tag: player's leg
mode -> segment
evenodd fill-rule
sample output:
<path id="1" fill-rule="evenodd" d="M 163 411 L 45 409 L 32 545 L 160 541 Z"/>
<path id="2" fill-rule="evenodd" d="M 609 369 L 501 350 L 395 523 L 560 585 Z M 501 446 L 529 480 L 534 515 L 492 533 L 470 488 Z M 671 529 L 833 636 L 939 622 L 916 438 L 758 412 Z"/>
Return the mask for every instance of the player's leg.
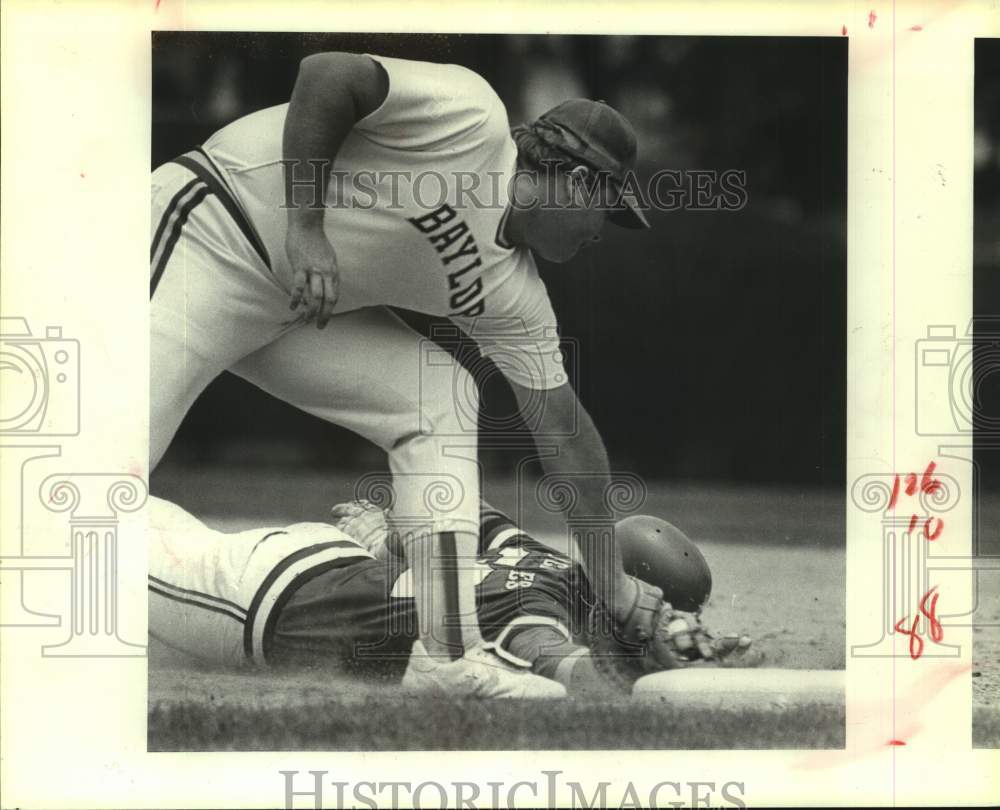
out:
<path id="1" fill-rule="evenodd" d="M 486 697 L 557 697 L 566 694 L 562 686 L 498 659 L 482 643 L 476 612 L 476 561 L 478 542 L 479 476 L 474 414 L 472 436 L 458 421 L 453 395 L 457 383 L 459 390 L 475 390 L 465 372 L 437 357 L 434 365 L 426 364 L 420 337 L 389 311 L 379 308 L 337 315 L 323 331 L 311 328 L 297 329 L 241 361 L 232 370 L 272 394 L 326 420 L 358 432 L 387 451 L 395 496 L 393 520 L 413 575 L 420 638 L 414 645 L 403 686 L 449 694 L 474 694 Z"/>
<path id="2" fill-rule="evenodd" d="M 283 596 L 275 618 L 268 622 L 267 663 L 273 666 L 300 668 L 319 668 L 328 673 L 337 672 L 367 679 L 398 682 L 403 676 L 410 650 L 417 636 L 415 611 L 412 599 L 387 599 L 400 569 L 400 564 L 390 564 L 369 558 L 356 558 L 347 565 L 328 569 L 314 577 L 294 584 L 288 594 Z"/>
<path id="3" fill-rule="evenodd" d="M 429 653 L 458 659 L 466 649 L 482 643 L 476 619 L 473 564 L 477 555 L 479 483 L 475 436 L 463 436 L 451 401 L 453 385 L 463 372 L 453 366 L 423 364 L 421 337 L 385 308 L 374 308 L 337 315 L 324 330 L 299 328 L 241 361 L 231 370 L 272 394 L 326 420 L 351 429 L 386 450 L 393 475 L 395 502 L 393 511 L 394 525 L 400 530 L 408 563 L 413 570 L 422 641 Z"/>
<path id="4" fill-rule="evenodd" d="M 179 506 L 151 496 L 148 503 L 149 517 L 148 548 L 149 631 L 152 655 L 159 649 L 181 655 L 181 660 L 215 664 L 236 665 L 244 661 L 243 640 L 246 611 L 225 588 L 217 564 L 218 556 L 228 538 L 224 534 L 211 529 Z"/>
<path id="5" fill-rule="evenodd" d="M 281 319 L 287 316 L 286 296 L 268 276 L 268 272 L 219 199 L 191 170 L 170 162 L 153 172 L 150 266 L 150 469 L 155 468 L 190 406 L 210 381 L 235 361 L 263 345 L 282 331 Z"/>

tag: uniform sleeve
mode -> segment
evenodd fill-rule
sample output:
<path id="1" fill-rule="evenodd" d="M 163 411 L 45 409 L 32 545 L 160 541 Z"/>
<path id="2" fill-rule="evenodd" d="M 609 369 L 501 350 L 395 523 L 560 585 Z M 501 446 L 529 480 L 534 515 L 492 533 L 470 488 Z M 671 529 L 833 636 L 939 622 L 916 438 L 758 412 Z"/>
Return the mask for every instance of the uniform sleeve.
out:
<path id="1" fill-rule="evenodd" d="M 509 135 L 509 125 L 505 107 L 489 83 L 475 72 L 460 66 L 397 59 L 368 54 L 387 72 L 388 92 L 383 104 L 356 124 L 354 130 L 381 146 L 403 150 L 423 151 L 452 150 L 458 152 L 480 148 L 489 143 L 505 140 Z"/>
<path id="2" fill-rule="evenodd" d="M 510 381 L 530 390 L 548 390 L 562 386 L 568 380 L 560 344 L 557 321 L 545 286 L 538 274 L 530 254 L 526 254 L 527 268 L 510 276 L 497 290 L 486 295 L 486 313 L 476 318 L 452 316 L 453 320 L 476 341 L 483 355 L 490 358 Z"/>
<path id="3" fill-rule="evenodd" d="M 572 662 L 578 657 L 589 652 L 586 648 L 576 643 L 557 627 L 548 625 L 536 625 L 526 624 L 510 634 L 505 641 L 503 649 L 512 656 L 530 663 L 534 673 L 555 680 L 563 680 L 559 676 L 559 667 L 565 662 Z"/>
<path id="4" fill-rule="evenodd" d="M 504 541 L 506 537 L 519 532 L 511 519 L 504 513 L 489 504 L 484 500 L 480 501 L 480 536 L 478 550 L 479 555 L 485 555 L 491 550 L 491 546 L 496 539 L 498 545 Z"/>

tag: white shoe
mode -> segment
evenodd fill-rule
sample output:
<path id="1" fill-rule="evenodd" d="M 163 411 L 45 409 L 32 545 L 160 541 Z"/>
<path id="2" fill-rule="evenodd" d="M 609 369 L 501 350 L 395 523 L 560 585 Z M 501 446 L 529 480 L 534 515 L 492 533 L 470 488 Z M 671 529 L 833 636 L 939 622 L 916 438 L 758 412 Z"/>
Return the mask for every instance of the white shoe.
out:
<path id="1" fill-rule="evenodd" d="M 485 698 L 549 699 L 566 697 L 566 689 L 561 683 L 533 674 L 529 670 L 506 661 L 496 654 L 488 643 L 467 650 L 462 658 L 452 661 L 436 656 L 429 656 L 422 642 L 418 640 L 413 646 L 409 663 L 402 682 L 404 689 L 421 692 L 435 692 L 447 697 L 471 696 Z"/>

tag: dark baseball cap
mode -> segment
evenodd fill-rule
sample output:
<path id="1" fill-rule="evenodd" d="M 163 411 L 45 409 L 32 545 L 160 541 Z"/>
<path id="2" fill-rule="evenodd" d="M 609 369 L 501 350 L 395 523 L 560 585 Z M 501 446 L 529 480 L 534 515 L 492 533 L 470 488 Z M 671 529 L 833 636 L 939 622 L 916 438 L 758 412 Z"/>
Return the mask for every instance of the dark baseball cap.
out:
<path id="1" fill-rule="evenodd" d="M 637 140 L 633 127 L 625 117 L 604 102 L 579 98 L 565 101 L 543 114 L 536 123 L 537 130 L 547 144 L 596 169 L 607 173 L 617 192 L 621 192 L 626 185 L 626 177 L 635 170 L 637 155 Z M 619 194 L 621 209 L 609 214 L 608 220 L 622 227 L 637 229 L 651 227 L 641 207 L 642 200 L 629 193 Z"/>

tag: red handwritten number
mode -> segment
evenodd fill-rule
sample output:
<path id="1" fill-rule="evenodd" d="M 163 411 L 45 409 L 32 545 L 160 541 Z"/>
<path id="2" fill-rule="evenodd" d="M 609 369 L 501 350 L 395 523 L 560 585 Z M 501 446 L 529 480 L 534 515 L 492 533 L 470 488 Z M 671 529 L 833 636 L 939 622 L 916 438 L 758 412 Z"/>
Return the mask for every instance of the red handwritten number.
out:
<path id="1" fill-rule="evenodd" d="M 895 627 L 896 631 L 909 636 L 909 654 L 913 660 L 919 659 L 922 654 L 924 646 L 923 640 L 916 631 L 916 627 L 920 617 L 913 618 L 912 626 L 909 630 L 903 626 L 908 619 L 905 617 L 898 621 Z"/>
<path id="2" fill-rule="evenodd" d="M 898 499 L 900 483 L 898 473 L 894 477 L 894 482 L 892 492 L 888 506 L 888 509 L 894 509 Z"/>
<path id="3" fill-rule="evenodd" d="M 932 494 L 943 488 L 941 482 L 932 477 L 937 463 L 930 461 L 918 480 L 918 476 L 914 473 L 907 474 L 905 478 L 904 493 L 909 496 L 915 495 L 918 489 L 923 493 Z M 923 531 L 924 537 L 930 541 L 937 540 L 943 530 L 943 520 L 935 517 L 930 517 L 925 521 Z M 888 509 L 894 509 L 898 502 L 900 491 L 900 477 L 896 473 L 889 502 Z M 915 513 L 910 520 L 907 532 L 911 534 L 917 525 L 919 518 Z M 932 530 L 932 521 L 937 521 L 936 525 Z"/>
<path id="4" fill-rule="evenodd" d="M 913 619 L 910 627 L 906 628 L 907 617 L 900 619 L 895 626 L 896 631 L 909 636 L 909 653 L 912 659 L 916 660 L 920 658 L 924 649 L 924 640 L 917 631 L 917 626 L 921 615 L 927 618 L 929 625 L 929 631 L 931 640 L 938 644 L 943 638 L 943 628 L 937 617 L 936 611 L 938 599 L 937 586 L 933 586 L 922 598 L 920 602 L 918 615 Z"/>
<path id="5" fill-rule="evenodd" d="M 919 490 L 926 494 L 931 494 L 940 490 L 942 486 L 940 481 L 932 477 L 937 464 L 931 460 L 919 478 Z M 911 496 L 917 493 L 918 486 L 918 479 L 916 473 L 908 473 L 906 477 L 905 494 Z M 894 478 L 894 483 L 888 509 L 894 508 L 898 500 L 900 484 L 898 473 Z"/>
<path id="6" fill-rule="evenodd" d="M 930 635 L 932 640 L 936 643 L 940 642 L 943 638 L 943 628 L 938 619 L 936 609 L 939 596 L 937 592 L 937 586 L 933 586 L 924 596 L 920 603 L 919 610 L 928 620 L 930 625 Z M 930 600 L 930 608 L 927 607 L 928 600 Z"/>
<path id="7" fill-rule="evenodd" d="M 943 486 L 940 481 L 931 477 L 933 472 L 936 467 L 936 462 L 930 461 L 923 474 L 920 487 L 922 492 L 929 494 L 939 491 Z"/>
<path id="8" fill-rule="evenodd" d="M 924 534 L 927 540 L 934 541 L 938 539 L 943 531 L 944 523 L 942 519 L 934 517 L 930 517 L 925 521 L 924 528 Z M 932 531 L 931 527 L 933 521 L 937 521 L 937 525 Z"/>

